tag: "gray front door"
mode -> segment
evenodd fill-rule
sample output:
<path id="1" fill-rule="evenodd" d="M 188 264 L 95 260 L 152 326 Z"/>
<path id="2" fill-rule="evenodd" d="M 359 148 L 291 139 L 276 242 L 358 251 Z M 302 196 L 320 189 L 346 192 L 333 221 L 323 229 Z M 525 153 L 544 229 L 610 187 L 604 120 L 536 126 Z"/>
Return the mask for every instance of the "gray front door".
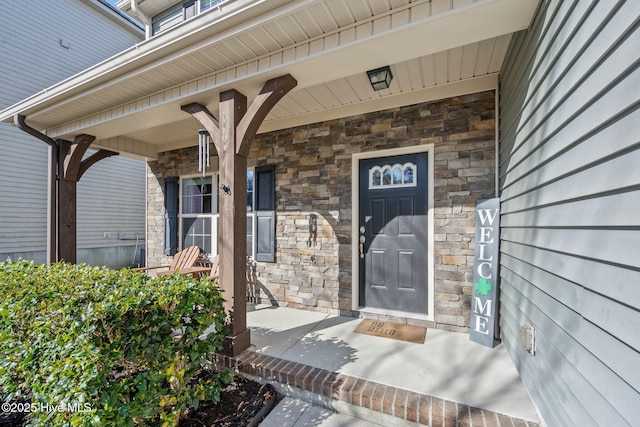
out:
<path id="1" fill-rule="evenodd" d="M 359 193 L 360 219 L 358 240 L 360 260 L 360 304 L 367 307 L 424 314 L 428 314 L 428 205 L 427 152 L 407 155 L 361 160 L 359 172 L 360 186 Z"/>

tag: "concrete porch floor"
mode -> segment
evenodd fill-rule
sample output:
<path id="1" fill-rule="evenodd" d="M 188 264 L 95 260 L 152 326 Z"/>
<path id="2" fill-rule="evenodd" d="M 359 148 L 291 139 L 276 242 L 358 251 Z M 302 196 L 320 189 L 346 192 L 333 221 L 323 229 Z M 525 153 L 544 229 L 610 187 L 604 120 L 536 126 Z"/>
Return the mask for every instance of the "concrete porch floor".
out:
<path id="1" fill-rule="evenodd" d="M 534 406 L 520 380 L 516 369 L 502 344 L 492 349 L 470 342 L 467 334 L 428 329 L 424 345 L 354 333 L 354 330 L 361 320 L 350 317 L 344 317 L 288 308 L 259 305 L 250 310 L 247 315 L 248 326 L 251 330 L 251 348 L 238 358 L 244 365 L 243 372 L 275 382 L 287 383 L 290 389 L 301 389 L 331 398 L 335 401 L 344 400 L 394 416 L 394 409 L 383 408 L 383 401 L 376 409 L 374 389 L 366 391 L 371 384 L 380 384 L 393 391 L 392 406 L 403 411 L 406 421 L 421 421 L 419 412 L 410 406 L 412 397 L 420 401 L 430 399 L 430 419 L 441 410 L 433 407 L 434 402 L 441 402 L 443 418 L 448 417 L 449 402 L 456 402 L 452 406 L 459 419 L 461 411 L 468 412 L 471 420 L 475 416 L 488 418 L 484 411 L 490 411 L 494 423 L 485 421 L 484 425 L 508 425 L 504 419 L 512 417 L 514 425 L 538 425 L 538 417 Z M 326 384 L 337 378 L 346 383 L 339 387 Z M 473 414 L 477 408 L 482 409 L 481 415 Z M 398 403 L 398 396 L 402 396 L 402 403 Z M 388 399 L 383 394 L 378 400 Z M 327 379 L 322 378 L 328 370 Z"/>

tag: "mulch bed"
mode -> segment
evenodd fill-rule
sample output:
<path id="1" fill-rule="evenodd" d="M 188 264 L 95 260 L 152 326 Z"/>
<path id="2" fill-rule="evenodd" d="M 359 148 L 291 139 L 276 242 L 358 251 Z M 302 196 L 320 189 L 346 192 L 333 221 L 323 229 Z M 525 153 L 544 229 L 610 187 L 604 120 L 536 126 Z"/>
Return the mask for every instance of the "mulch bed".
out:
<path id="1" fill-rule="evenodd" d="M 255 426 L 264 419 L 275 403 L 276 393 L 270 384 L 262 385 L 254 381 L 247 380 L 243 377 L 236 375 L 234 383 L 225 386 L 222 391 L 220 403 L 216 404 L 208 402 L 203 402 L 196 411 L 188 413 L 188 417 L 179 423 L 179 427 L 211 427 L 234 427 Z"/>
<path id="2" fill-rule="evenodd" d="M 202 402 L 197 410 L 188 412 L 186 418 L 180 421 L 179 427 L 234 427 L 257 426 L 274 406 L 276 399 L 276 392 L 270 384 L 261 385 L 257 382 L 249 380 L 236 374 L 234 383 L 224 386 L 221 395 L 221 400 L 217 405 L 210 402 Z M 18 413 L 10 414 L 0 413 L 0 427 L 23 427 L 25 414 Z"/>

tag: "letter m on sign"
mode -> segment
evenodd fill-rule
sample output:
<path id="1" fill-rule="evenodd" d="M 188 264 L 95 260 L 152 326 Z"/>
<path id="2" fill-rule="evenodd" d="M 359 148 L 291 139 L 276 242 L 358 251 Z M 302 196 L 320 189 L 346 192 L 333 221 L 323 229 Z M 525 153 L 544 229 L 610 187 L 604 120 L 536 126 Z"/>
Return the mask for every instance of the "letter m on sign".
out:
<path id="1" fill-rule="evenodd" d="M 493 308 L 493 300 L 486 300 L 483 305 L 481 297 L 473 297 L 473 311 L 474 313 L 486 316 L 490 316 L 492 317 L 494 313 Z"/>

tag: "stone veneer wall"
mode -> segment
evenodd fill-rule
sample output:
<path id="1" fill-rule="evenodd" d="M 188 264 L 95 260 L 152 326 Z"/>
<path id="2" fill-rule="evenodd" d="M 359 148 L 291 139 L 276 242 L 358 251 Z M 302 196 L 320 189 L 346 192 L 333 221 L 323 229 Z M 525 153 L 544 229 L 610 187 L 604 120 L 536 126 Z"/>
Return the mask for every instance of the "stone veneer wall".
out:
<path id="1" fill-rule="evenodd" d="M 354 153 L 425 144 L 435 144 L 434 167 L 434 222 L 435 323 L 427 326 L 466 332 L 469 326 L 474 244 L 476 200 L 495 196 L 495 95 L 493 91 L 478 93 L 261 134 L 253 144 L 248 162 L 250 167 L 276 163 L 277 241 L 276 262 L 257 264 L 258 284 L 256 294 L 263 302 L 336 314 L 357 315 L 351 311 L 351 161 Z M 160 154 L 158 161 L 149 163 L 148 186 L 148 224 L 147 257 L 150 265 L 168 261 L 162 257 L 163 241 L 163 207 L 162 178 L 197 173 L 196 151 L 195 147 Z M 309 232 L 309 215 L 317 216 L 317 234 L 311 237 Z M 410 320 L 393 318 L 392 320 L 420 324 Z"/>

